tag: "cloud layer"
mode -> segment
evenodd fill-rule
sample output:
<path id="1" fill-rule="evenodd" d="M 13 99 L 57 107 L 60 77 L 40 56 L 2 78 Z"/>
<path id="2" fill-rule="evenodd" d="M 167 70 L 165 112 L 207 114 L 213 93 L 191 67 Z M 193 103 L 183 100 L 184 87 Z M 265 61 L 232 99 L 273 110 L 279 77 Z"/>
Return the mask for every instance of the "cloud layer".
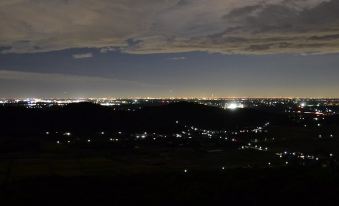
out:
<path id="1" fill-rule="evenodd" d="M 99 48 L 104 52 L 118 49 L 125 52 L 134 53 L 148 53 L 198 51 L 250 54 L 291 53 L 334 53 L 339 52 L 339 0 L 188 0 L 75 0 L 1 0 L 0 5 L 0 47 L 2 52 L 14 52 L 18 53 L 50 51 L 71 48 Z"/>

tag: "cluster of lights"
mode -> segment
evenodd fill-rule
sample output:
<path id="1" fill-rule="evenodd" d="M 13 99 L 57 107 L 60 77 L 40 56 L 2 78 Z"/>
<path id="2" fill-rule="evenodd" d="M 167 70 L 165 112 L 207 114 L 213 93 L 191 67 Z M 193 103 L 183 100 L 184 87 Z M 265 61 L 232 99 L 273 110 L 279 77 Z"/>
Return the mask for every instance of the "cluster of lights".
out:
<path id="1" fill-rule="evenodd" d="M 231 102 L 233 103 L 227 103 L 225 106 L 225 108 L 231 110 L 235 110 L 239 108 L 244 108 L 244 105 L 241 103 L 237 103 Z"/>

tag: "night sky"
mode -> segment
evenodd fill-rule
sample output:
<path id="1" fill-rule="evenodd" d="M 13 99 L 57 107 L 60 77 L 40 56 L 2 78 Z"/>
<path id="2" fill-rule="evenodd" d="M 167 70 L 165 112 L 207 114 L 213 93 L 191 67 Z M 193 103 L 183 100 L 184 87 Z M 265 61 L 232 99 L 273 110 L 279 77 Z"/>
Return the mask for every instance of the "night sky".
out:
<path id="1" fill-rule="evenodd" d="M 339 97 L 339 1 L 333 0 L 147 0 L 0 0 L 0 97 L 55 97 L 59 98 L 100 97 L 295 97 Z"/>

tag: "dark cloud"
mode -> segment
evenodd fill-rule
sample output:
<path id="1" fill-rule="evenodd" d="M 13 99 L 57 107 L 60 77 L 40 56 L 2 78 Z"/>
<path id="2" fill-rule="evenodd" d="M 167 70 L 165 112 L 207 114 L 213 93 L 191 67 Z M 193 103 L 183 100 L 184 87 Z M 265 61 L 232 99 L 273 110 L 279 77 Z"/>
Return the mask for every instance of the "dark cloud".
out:
<path id="1" fill-rule="evenodd" d="M 255 51 L 266 50 L 270 49 L 273 44 L 262 44 L 260 45 L 251 45 L 246 49 L 250 51 Z"/>
<path id="2" fill-rule="evenodd" d="M 293 7 L 288 3 L 294 1 L 285 1 L 286 4 L 269 5 L 265 4 L 240 8 L 232 11 L 223 17 L 227 21 L 234 22 L 242 26 L 237 29 L 244 31 L 248 31 L 253 33 L 260 32 L 258 33 L 273 32 L 285 32 L 290 33 L 308 31 L 317 31 L 321 32 L 333 30 L 333 26 L 339 26 L 339 1 L 332 0 L 328 2 L 321 2 L 318 6 L 311 8 L 301 9 L 297 7 Z"/>
<path id="3" fill-rule="evenodd" d="M 102 52 L 107 52 L 111 49 L 132 53 L 153 53 L 195 51 L 204 51 L 228 53 L 248 53 L 252 54 L 275 53 L 331 53 L 339 51 L 339 1 L 335 0 L 255 0 L 249 1 L 227 0 L 141 0 L 137 1 L 129 0 L 100 0 L 96 1 L 86 0 L 81 1 L 73 0 L 42 1 L 20 0 L 3 0 L 0 4 L 0 25 L 2 29 L 0 36 L 0 47 L 5 48 L 1 52 L 39 52 L 72 48 L 82 48 L 87 47 L 103 48 Z"/>
<path id="4" fill-rule="evenodd" d="M 339 34 L 335 34 L 331 35 L 317 36 L 313 36 L 308 39 L 312 40 L 335 40 L 339 39 Z"/>

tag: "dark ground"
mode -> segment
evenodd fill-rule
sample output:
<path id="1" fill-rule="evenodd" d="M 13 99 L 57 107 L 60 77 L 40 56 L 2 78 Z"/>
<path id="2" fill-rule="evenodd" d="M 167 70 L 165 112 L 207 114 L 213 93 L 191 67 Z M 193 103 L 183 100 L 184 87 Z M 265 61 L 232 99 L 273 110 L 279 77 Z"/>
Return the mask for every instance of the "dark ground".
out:
<path id="1" fill-rule="evenodd" d="M 238 169 L 215 172 L 190 172 L 185 174 L 171 173 L 162 173 L 131 175 L 109 176 L 82 176 L 66 177 L 56 176 L 29 178 L 18 181 L 13 181 L 2 186 L 1 197 L 2 205 L 22 205 L 26 204 L 49 205 L 115 205 L 138 204 L 145 203 L 161 205 L 184 204 L 213 204 L 221 203 L 235 205 L 337 205 L 339 198 L 338 175 L 326 170 L 300 169 L 289 168 L 276 170 L 272 169 Z"/>
<path id="2" fill-rule="evenodd" d="M 290 116 L 279 111 L 247 109 L 235 113 L 201 105 L 182 103 L 160 107 L 146 108 L 136 112 L 116 111 L 87 103 L 78 105 L 70 105 L 62 108 L 28 109 L 21 107 L 0 107 L 0 123 L 1 127 L 0 142 L 0 205 L 139 205 L 143 203 L 162 205 L 191 205 L 195 204 L 212 205 L 220 204 L 227 205 L 339 205 L 339 172 L 335 158 L 322 160 L 315 164 L 305 164 L 290 160 L 288 165 L 284 165 L 286 159 L 278 159 L 275 154 L 286 149 L 320 155 L 331 153 L 338 156 L 339 139 L 326 137 L 331 133 L 338 135 L 338 117 L 334 116 L 321 122 L 327 127 L 319 128 L 315 126 L 304 127 Z M 236 129 L 252 127 L 268 121 L 272 123 L 267 133 L 238 136 L 239 142 L 222 142 L 214 140 L 206 140 L 196 135 L 192 140 L 182 140 L 169 139 L 163 142 L 153 142 L 146 139 L 142 142 L 128 139 L 128 135 L 121 135 L 118 143 L 108 143 L 106 136 L 100 138 L 99 131 L 108 131 L 112 134 L 122 130 L 131 134 L 137 132 L 154 132 L 169 134 L 181 131 L 185 124 L 211 130 Z M 256 137 L 262 146 L 268 146 L 270 151 L 239 150 L 239 145 Z M 72 131 L 72 137 L 61 136 L 62 132 L 51 135 L 45 135 L 45 131 Z M 264 142 L 265 137 L 276 137 L 276 142 Z M 325 139 L 316 138 L 319 133 L 324 134 Z M 85 142 L 90 136 L 93 141 L 89 144 Z M 62 140 L 63 144 L 56 144 L 56 140 Z M 178 119 L 182 125 L 174 124 Z M 67 140 L 71 140 L 71 144 L 66 144 Z"/>

